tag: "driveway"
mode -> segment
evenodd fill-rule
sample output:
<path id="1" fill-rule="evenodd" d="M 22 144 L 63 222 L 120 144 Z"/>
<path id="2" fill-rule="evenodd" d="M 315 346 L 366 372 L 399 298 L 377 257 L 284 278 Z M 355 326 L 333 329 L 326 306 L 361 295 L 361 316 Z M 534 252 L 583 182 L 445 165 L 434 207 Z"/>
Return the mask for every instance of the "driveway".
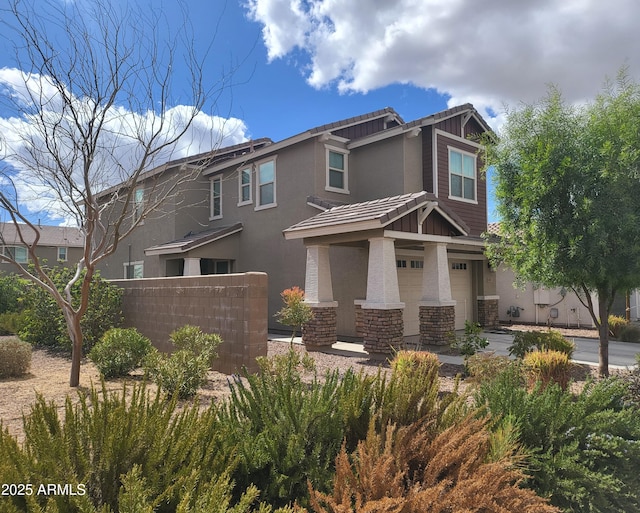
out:
<path id="1" fill-rule="evenodd" d="M 618 367 L 623 368 L 630 367 L 636 364 L 635 355 L 640 353 L 640 344 L 614 341 L 609 341 L 609 365 L 613 368 Z M 599 358 L 598 354 L 599 346 L 599 342 L 597 339 L 587 338 L 567 337 L 575 342 L 576 348 L 574 352 L 573 359 L 576 363 L 597 365 Z M 489 345 L 486 350 L 495 351 L 496 354 L 504 355 L 508 355 L 508 347 L 512 344 L 514 334 L 497 331 L 494 332 L 490 331 L 484 332 L 482 336 L 486 337 L 489 341 Z"/>

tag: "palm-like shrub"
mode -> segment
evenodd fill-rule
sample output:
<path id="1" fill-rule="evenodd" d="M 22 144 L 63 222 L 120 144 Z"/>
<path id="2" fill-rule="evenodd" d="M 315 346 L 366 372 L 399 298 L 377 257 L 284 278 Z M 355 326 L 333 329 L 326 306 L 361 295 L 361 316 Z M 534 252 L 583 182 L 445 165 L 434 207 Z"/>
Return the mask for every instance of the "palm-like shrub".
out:
<path id="1" fill-rule="evenodd" d="M 531 351 L 524 355 L 523 362 L 523 366 L 526 374 L 529 387 L 532 390 L 535 386 L 539 381 L 544 388 L 551 383 L 556 383 L 563 389 L 567 388 L 569 382 L 571 366 L 572 366 L 566 353 L 558 351 L 548 350 L 542 351 Z"/>

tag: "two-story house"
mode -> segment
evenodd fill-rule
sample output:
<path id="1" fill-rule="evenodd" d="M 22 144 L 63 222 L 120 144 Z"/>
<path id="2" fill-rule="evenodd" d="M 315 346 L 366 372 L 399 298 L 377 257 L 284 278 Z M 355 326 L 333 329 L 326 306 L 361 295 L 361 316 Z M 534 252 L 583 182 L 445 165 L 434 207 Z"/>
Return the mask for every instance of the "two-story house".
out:
<path id="1" fill-rule="evenodd" d="M 0 272 L 7 273 L 15 273 L 20 271 L 9 259 L 21 265 L 28 265 L 30 261 L 28 247 L 36 243 L 36 234 L 38 239 L 35 248 L 35 253 L 42 263 L 51 266 L 61 265 L 65 266 L 70 265 L 74 266 L 82 256 L 82 249 L 84 245 L 84 237 L 79 229 L 72 227 L 36 225 L 32 228 L 25 224 L 15 224 L 11 222 L 6 223 L 2 222 L 0 226 L 0 250 L 5 258 L 0 258 Z"/>
<path id="2" fill-rule="evenodd" d="M 320 126 L 278 142 L 263 139 L 221 149 L 210 155 L 206 168 L 181 197 L 163 208 L 163 215 L 148 219 L 103 267 L 103 275 L 111 278 L 168 276 L 255 271 L 263 271 L 269 274 L 269 308 L 271 329 L 282 328 L 272 316 L 281 306 L 280 291 L 294 285 L 303 286 L 316 315 L 304 334 L 309 344 L 323 346 L 336 338 L 362 337 L 369 352 L 384 352 L 407 337 L 421 337 L 424 343 L 445 343 L 447 332 L 464 327 L 465 320 L 476 320 L 484 324 L 497 323 L 497 301 L 494 276 L 483 254 L 484 245 L 481 235 L 487 228 L 486 185 L 477 153 L 479 135 L 491 130 L 472 105 L 466 104 L 407 123 L 391 108 Z M 140 202 L 144 197 L 144 180 L 140 184 Z M 191 158 L 193 162 L 202 161 L 203 155 Z M 176 174 L 185 165 L 174 165 Z M 171 162 L 163 169 L 172 170 Z"/>

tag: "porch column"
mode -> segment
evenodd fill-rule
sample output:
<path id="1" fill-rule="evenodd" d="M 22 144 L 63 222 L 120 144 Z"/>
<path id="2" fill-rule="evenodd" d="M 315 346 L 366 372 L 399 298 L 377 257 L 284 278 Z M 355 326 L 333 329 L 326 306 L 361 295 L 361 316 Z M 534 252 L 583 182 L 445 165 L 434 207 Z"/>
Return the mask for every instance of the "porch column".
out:
<path id="1" fill-rule="evenodd" d="M 330 347 L 337 341 L 337 309 L 338 303 L 333 300 L 329 249 L 329 245 L 309 245 L 307 249 L 307 254 L 305 278 L 305 301 L 311 308 L 313 312 L 313 319 L 303 326 L 302 339 L 306 347 L 309 351 Z"/>
<path id="2" fill-rule="evenodd" d="M 449 334 L 455 332 L 455 300 L 452 299 L 446 243 L 424 243 L 424 264 L 422 276 L 422 297 L 419 303 L 420 335 L 420 345 L 445 345 L 449 343 Z"/>
<path id="3" fill-rule="evenodd" d="M 402 345 L 404 332 L 403 315 L 404 303 L 400 302 L 394 239 L 382 237 L 369 238 L 369 251 L 366 300 L 362 305 L 362 331 L 364 348 L 372 356 L 385 358 L 391 354 L 394 349 L 399 349 Z"/>
<path id="4" fill-rule="evenodd" d="M 183 276 L 196 276 L 201 275 L 200 258 L 190 258 L 184 257 L 184 269 Z"/>

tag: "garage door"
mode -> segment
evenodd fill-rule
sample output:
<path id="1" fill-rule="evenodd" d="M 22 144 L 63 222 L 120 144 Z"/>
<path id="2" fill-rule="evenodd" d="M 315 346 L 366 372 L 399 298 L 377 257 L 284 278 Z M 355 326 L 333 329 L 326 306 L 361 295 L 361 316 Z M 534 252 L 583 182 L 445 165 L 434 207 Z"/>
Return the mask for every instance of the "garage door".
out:
<path id="1" fill-rule="evenodd" d="M 399 256 L 397 260 L 398 281 L 401 302 L 405 303 L 405 307 L 403 312 L 404 328 L 404 336 L 410 336 L 419 335 L 420 331 L 419 326 L 419 310 L 418 303 L 421 299 L 422 295 L 422 272 L 423 260 L 409 257 Z"/>
<path id="2" fill-rule="evenodd" d="M 449 260 L 449 267 L 452 298 L 456 301 L 455 312 L 455 329 L 458 330 L 464 329 L 466 320 L 473 320 L 472 266 L 470 261 L 458 260 Z"/>

